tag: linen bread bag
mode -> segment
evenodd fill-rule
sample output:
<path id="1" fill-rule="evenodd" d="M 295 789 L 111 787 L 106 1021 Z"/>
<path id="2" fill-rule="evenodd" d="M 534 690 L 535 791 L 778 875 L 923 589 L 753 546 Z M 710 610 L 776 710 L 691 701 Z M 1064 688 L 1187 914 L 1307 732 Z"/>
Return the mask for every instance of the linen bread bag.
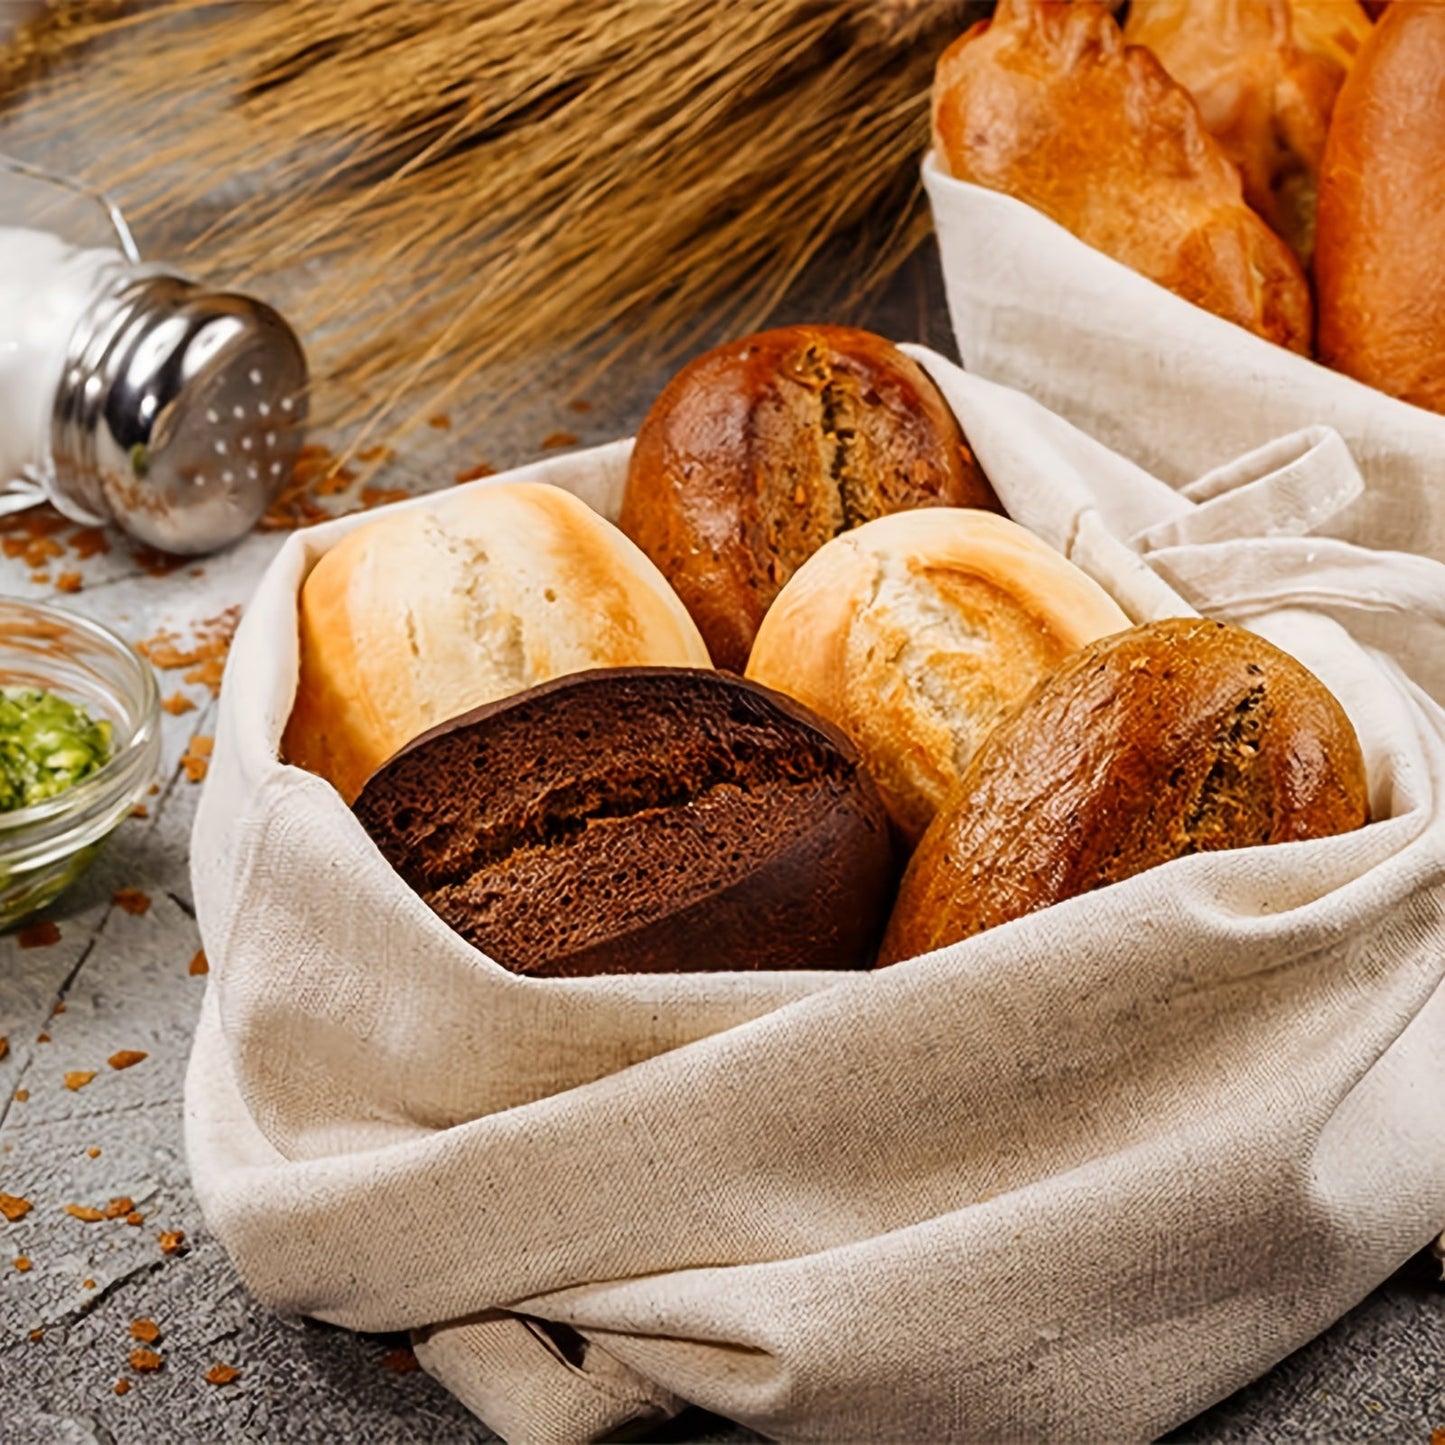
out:
<path id="1" fill-rule="evenodd" d="M 1146 1439 L 1258 1376 L 1357 1302 L 1445 1224 L 1445 716 L 1436 699 L 1445 580 L 1440 564 L 1311 534 L 1369 499 L 1345 446 L 1324 428 L 1294 436 L 1176 492 L 1026 398 L 911 347 L 941 387 L 1007 510 L 1104 584 L 1134 621 L 1198 610 L 1253 627 L 1313 669 L 1346 707 L 1365 749 L 1373 823 L 1320 841 L 1188 857 L 875 974 L 728 973 L 533 980 L 506 971 L 455 936 L 391 871 L 334 790 L 276 757 L 297 680 L 297 592 L 310 567 L 357 523 L 348 518 L 292 536 L 265 577 L 235 638 L 193 851 L 197 909 L 212 967 L 187 1085 L 187 1146 L 201 1208 L 250 1288 L 268 1306 L 364 1330 L 413 1330 L 423 1365 L 509 1441 L 576 1442 L 697 1403 L 779 1439 Z M 629 455 L 625 442 L 523 470 L 615 514 Z M 1350 635 L 1359 619 L 1386 616 L 1373 646 Z"/>

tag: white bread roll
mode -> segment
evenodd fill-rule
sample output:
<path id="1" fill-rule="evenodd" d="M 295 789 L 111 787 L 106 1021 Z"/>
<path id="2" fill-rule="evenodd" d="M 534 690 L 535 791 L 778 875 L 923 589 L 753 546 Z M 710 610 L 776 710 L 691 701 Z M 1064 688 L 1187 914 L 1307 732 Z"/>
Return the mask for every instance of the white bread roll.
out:
<path id="1" fill-rule="evenodd" d="M 896 824 L 911 843 L 917 841 L 989 730 L 1068 654 L 1096 638 L 1129 627 L 1129 619 L 1099 585 L 1021 525 L 980 510 L 935 508 L 892 514 L 843 533 L 816 552 L 787 583 L 762 623 L 747 666 L 747 677 L 794 697 L 837 725 L 857 746 Z"/>
<path id="2" fill-rule="evenodd" d="M 708 653 L 688 613 L 656 568 L 630 540 L 574 496 L 547 484 L 497 484 L 440 494 L 430 506 L 406 508 L 355 531 L 320 559 L 303 586 L 300 601 L 300 673 L 296 698 L 282 741 L 286 760 L 327 778 L 350 803 L 376 768 L 418 735 L 458 714 L 560 675 L 600 667 L 660 665 L 708 667 Z"/>

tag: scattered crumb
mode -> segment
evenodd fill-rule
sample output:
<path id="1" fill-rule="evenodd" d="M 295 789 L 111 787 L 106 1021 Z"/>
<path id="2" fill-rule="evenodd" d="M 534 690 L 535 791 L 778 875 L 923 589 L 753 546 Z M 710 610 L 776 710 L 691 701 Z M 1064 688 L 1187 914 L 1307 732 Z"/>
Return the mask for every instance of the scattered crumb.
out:
<path id="1" fill-rule="evenodd" d="M 153 1320 L 146 1318 L 137 1318 L 132 1321 L 129 1326 L 130 1337 L 144 1344 L 154 1344 L 160 1339 L 160 1329 Z"/>
<path id="2" fill-rule="evenodd" d="M 175 716 L 182 715 L 195 709 L 196 704 L 179 691 L 166 698 L 161 704 L 165 711 Z"/>
<path id="3" fill-rule="evenodd" d="M 384 445 L 375 445 L 355 453 L 357 459 L 364 463 L 388 463 L 394 460 L 396 453 L 391 447 Z"/>
<path id="4" fill-rule="evenodd" d="M 30 573 L 30 582 L 37 584 L 48 584 L 51 580 L 51 573 L 43 570 Z"/>
<path id="5" fill-rule="evenodd" d="M 360 496 L 362 510 L 369 510 L 409 499 L 412 494 L 404 489 L 394 488 L 363 487 Z"/>
<path id="6" fill-rule="evenodd" d="M 27 1199 L 0 1192 L 0 1213 L 9 1222 L 17 1222 L 30 1212 L 33 1206 Z"/>
<path id="7" fill-rule="evenodd" d="M 195 954 L 188 965 L 188 974 L 193 977 L 209 974 L 209 963 L 204 949 L 199 949 Z"/>
<path id="8" fill-rule="evenodd" d="M 117 907 L 135 916 L 143 915 L 150 909 L 151 897 L 141 889 L 129 887 L 114 892 L 112 901 Z"/>
<path id="9" fill-rule="evenodd" d="M 51 1011 L 52 1017 L 62 1014 L 66 1012 L 67 1006 L 64 1000 L 57 1000 Z"/>
<path id="10" fill-rule="evenodd" d="M 184 1251 L 185 1232 L 181 1230 L 161 1232 L 157 1237 L 161 1252 L 166 1255 L 175 1255 Z"/>
<path id="11" fill-rule="evenodd" d="M 30 1097 L 28 1089 L 21 1088 L 16 1090 L 13 1096 L 17 1102 L 24 1103 L 28 1101 Z"/>
<path id="12" fill-rule="evenodd" d="M 95 1280 L 91 1278 L 87 1278 L 82 1281 L 82 1288 L 88 1290 L 92 1290 L 96 1288 L 96 1284 Z"/>
<path id="13" fill-rule="evenodd" d="M 139 1347 L 130 1351 L 128 1357 L 131 1367 L 138 1372 L 154 1372 L 160 1370 L 163 1364 L 163 1358 L 154 1351 Z"/>
<path id="14" fill-rule="evenodd" d="M 137 804 L 132 807 L 131 816 L 138 819 L 146 819 L 150 817 L 149 808 L 143 804 Z"/>
<path id="15" fill-rule="evenodd" d="M 112 1198 L 108 1203 L 103 1213 L 107 1219 L 123 1218 L 135 1209 L 134 1201 L 130 1198 L 123 1196 Z"/>
<path id="16" fill-rule="evenodd" d="M 21 948 L 28 949 L 50 946 L 58 942 L 62 936 L 57 923 L 47 920 L 32 925 L 20 931 L 17 940 Z"/>
<path id="17" fill-rule="evenodd" d="M 214 738 L 197 735 L 191 739 L 187 752 L 181 757 L 181 765 L 188 780 L 193 783 L 202 782 L 208 773 L 209 759 L 214 749 Z"/>
<path id="18" fill-rule="evenodd" d="M 468 469 L 456 473 L 454 479 L 455 484 L 461 484 L 478 480 L 495 475 L 496 469 L 486 463 L 480 463 Z"/>
<path id="19" fill-rule="evenodd" d="M 40 1328 L 30 1330 L 28 1337 L 32 1343 L 38 1343 L 42 1341 L 44 1337 L 44 1331 Z"/>
<path id="20" fill-rule="evenodd" d="M 209 1368 L 204 1377 L 207 1382 L 214 1386 L 223 1386 L 231 1384 L 241 1377 L 241 1371 L 227 1364 L 218 1362 L 214 1364 Z"/>
<path id="21" fill-rule="evenodd" d="M 194 578 L 202 578 L 205 574 L 205 567 L 194 567 L 188 572 L 188 576 Z"/>
<path id="22" fill-rule="evenodd" d="M 152 783 L 148 790 L 148 795 L 153 796 L 157 795 L 160 791 L 160 785 L 157 783 Z"/>
<path id="23" fill-rule="evenodd" d="M 126 1224 L 130 1226 L 137 1227 L 141 1225 L 145 1219 L 145 1215 L 137 1210 L 133 1210 L 125 1214 L 124 1219 Z"/>
<path id="24" fill-rule="evenodd" d="M 574 399 L 569 404 L 569 409 L 576 413 L 583 414 L 593 411 L 593 407 L 591 402 L 583 399 Z"/>
<path id="25" fill-rule="evenodd" d="M 55 580 L 55 588 L 62 593 L 76 593 L 83 589 L 83 580 L 80 573 L 72 571 L 67 571 L 59 574 Z"/>
<path id="26" fill-rule="evenodd" d="M 37 1035 L 36 1044 L 43 1044 L 51 1042 L 51 1036 L 48 1032 L 42 1031 Z"/>
<path id="27" fill-rule="evenodd" d="M 71 1203 L 64 1206 L 64 1212 L 82 1222 L 91 1223 L 103 1221 L 106 1217 L 103 1211 L 86 1206 Z"/>
<path id="28" fill-rule="evenodd" d="M 17 1271 L 22 1273 L 31 1271 L 32 1265 L 32 1260 L 27 1256 L 19 1256 L 13 1262 L 13 1266 Z"/>
<path id="29" fill-rule="evenodd" d="M 147 1058 L 148 1054 L 144 1051 L 128 1050 L 119 1050 L 106 1061 L 113 1070 L 123 1070 L 134 1066 Z"/>
<path id="30" fill-rule="evenodd" d="M 541 443 L 542 450 L 575 446 L 580 438 L 572 433 L 564 431 L 556 431 L 545 437 Z"/>
<path id="31" fill-rule="evenodd" d="M 96 1075 L 96 1071 L 68 1071 L 64 1077 L 65 1087 L 72 1091 L 78 1091 L 88 1085 Z"/>
<path id="32" fill-rule="evenodd" d="M 136 644 L 137 650 L 162 672 L 186 669 L 181 681 L 205 685 L 214 695 L 218 694 L 228 652 L 241 615 L 240 607 L 232 607 L 217 616 L 195 625 L 190 646 L 178 646 L 178 634 L 166 629 Z"/>
<path id="33" fill-rule="evenodd" d="M 9 1045 L 8 1036 L 0 1036 L 0 1059 L 3 1059 L 9 1053 Z"/>
<path id="34" fill-rule="evenodd" d="M 76 557 L 82 560 L 109 552 L 109 542 L 102 529 L 95 527 L 79 529 L 72 533 L 68 540 L 69 546 Z"/>
<path id="35" fill-rule="evenodd" d="M 94 1159 L 100 1157 L 102 1150 L 98 1147 L 91 1147 L 86 1151 L 89 1158 Z"/>
<path id="36" fill-rule="evenodd" d="M 51 536 L 25 537 L 5 536 L 0 544 L 6 558 L 21 559 L 32 569 L 43 569 L 48 560 L 64 555 L 64 548 Z"/>
<path id="37" fill-rule="evenodd" d="M 118 1396 L 123 1396 L 128 1393 L 131 1387 L 130 1382 L 126 1379 L 122 1378 L 115 1383 L 114 1388 L 114 1393 Z"/>
<path id="38" fill-rule="evenodd" d="M 449 415 L 442 413 L 433 416 L 429 418 L 427 424 L 431 427 L 438 430 L 449 430 L 453 424 Z"/>
<path id="39" fill-rule="evenodd" d="M 385 1352 L 381 1362 L 383 1368 L 393 1373 L 404 1374 L 415 1372 L 421 1367 L 412 1349 L 408 1347 L 398 1347 Z"/>

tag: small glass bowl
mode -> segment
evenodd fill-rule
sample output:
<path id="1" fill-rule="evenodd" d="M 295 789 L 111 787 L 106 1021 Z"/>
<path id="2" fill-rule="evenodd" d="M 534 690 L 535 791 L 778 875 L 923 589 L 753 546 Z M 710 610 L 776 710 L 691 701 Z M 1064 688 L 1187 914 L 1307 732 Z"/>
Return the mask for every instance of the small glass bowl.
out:
<path id="1" fill-rule="evenodd" d="M 42 688 L 83 707 L 92 717 L 109 719 L 112 729 L 112 755 L 102 767 L 70 788 L 37 804 L 0 813 L 0 929 L 8 928 L 50 903 L 83 872 L 108 837 L 147 792 L 156 775 L 161 746 L 159 690 L 153 670 L 123 639 L 94 621 L 60 608 L 0 598 L 0 688 Z"/>

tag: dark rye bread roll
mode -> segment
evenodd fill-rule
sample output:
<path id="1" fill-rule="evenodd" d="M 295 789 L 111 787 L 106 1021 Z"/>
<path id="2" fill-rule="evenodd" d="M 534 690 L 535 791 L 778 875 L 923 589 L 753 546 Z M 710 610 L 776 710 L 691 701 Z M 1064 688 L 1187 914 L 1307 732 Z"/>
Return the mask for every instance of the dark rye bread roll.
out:
<path id="1" fill-rule="evenodd" d="M 1076 895 L 1114 883 L 1186 854 L 1326 836 L 1361 827 L 1367 820 L 1366 777 L 1359 741 L 1339 702 L 1304 666 L 1269 642 L 1233 625 L 1195 618 L 1158 621 L 1105 637 L 1074 654 L 986 738 L 948 803 L 925 834 L 907 869 L 879 958 L 885 964 L 915 957 Z"/>
<path id="2" fill-rule="evenodd" d="M 1001 508 L 943 397 L 921 367 L 887 340 L 863 330 L 807 324 L 750 335 L 699 356 L 675 375 L 638 430 L 618 525 L 666 576 L 692 615 L 716 666 L 742 673 L 760 622 L 782 587 L 807 558 L 839 533 L 886 514 L 927 506 Z"/>
<path id="3" fill-rule="evenodd" d="M 700 669 L 630 668 L 580 672 L 480 708 L 425 734 L 372 775 L 353 806 L 358 819 L 400 876 L 458 933 L 514 973 L 542 976 L 778 969 L 857 969 L 871 965 L 890 902 L 894 873 L 887 817 L 876 790 L 844 736 L 791 700 L 755 684 Z"/>

